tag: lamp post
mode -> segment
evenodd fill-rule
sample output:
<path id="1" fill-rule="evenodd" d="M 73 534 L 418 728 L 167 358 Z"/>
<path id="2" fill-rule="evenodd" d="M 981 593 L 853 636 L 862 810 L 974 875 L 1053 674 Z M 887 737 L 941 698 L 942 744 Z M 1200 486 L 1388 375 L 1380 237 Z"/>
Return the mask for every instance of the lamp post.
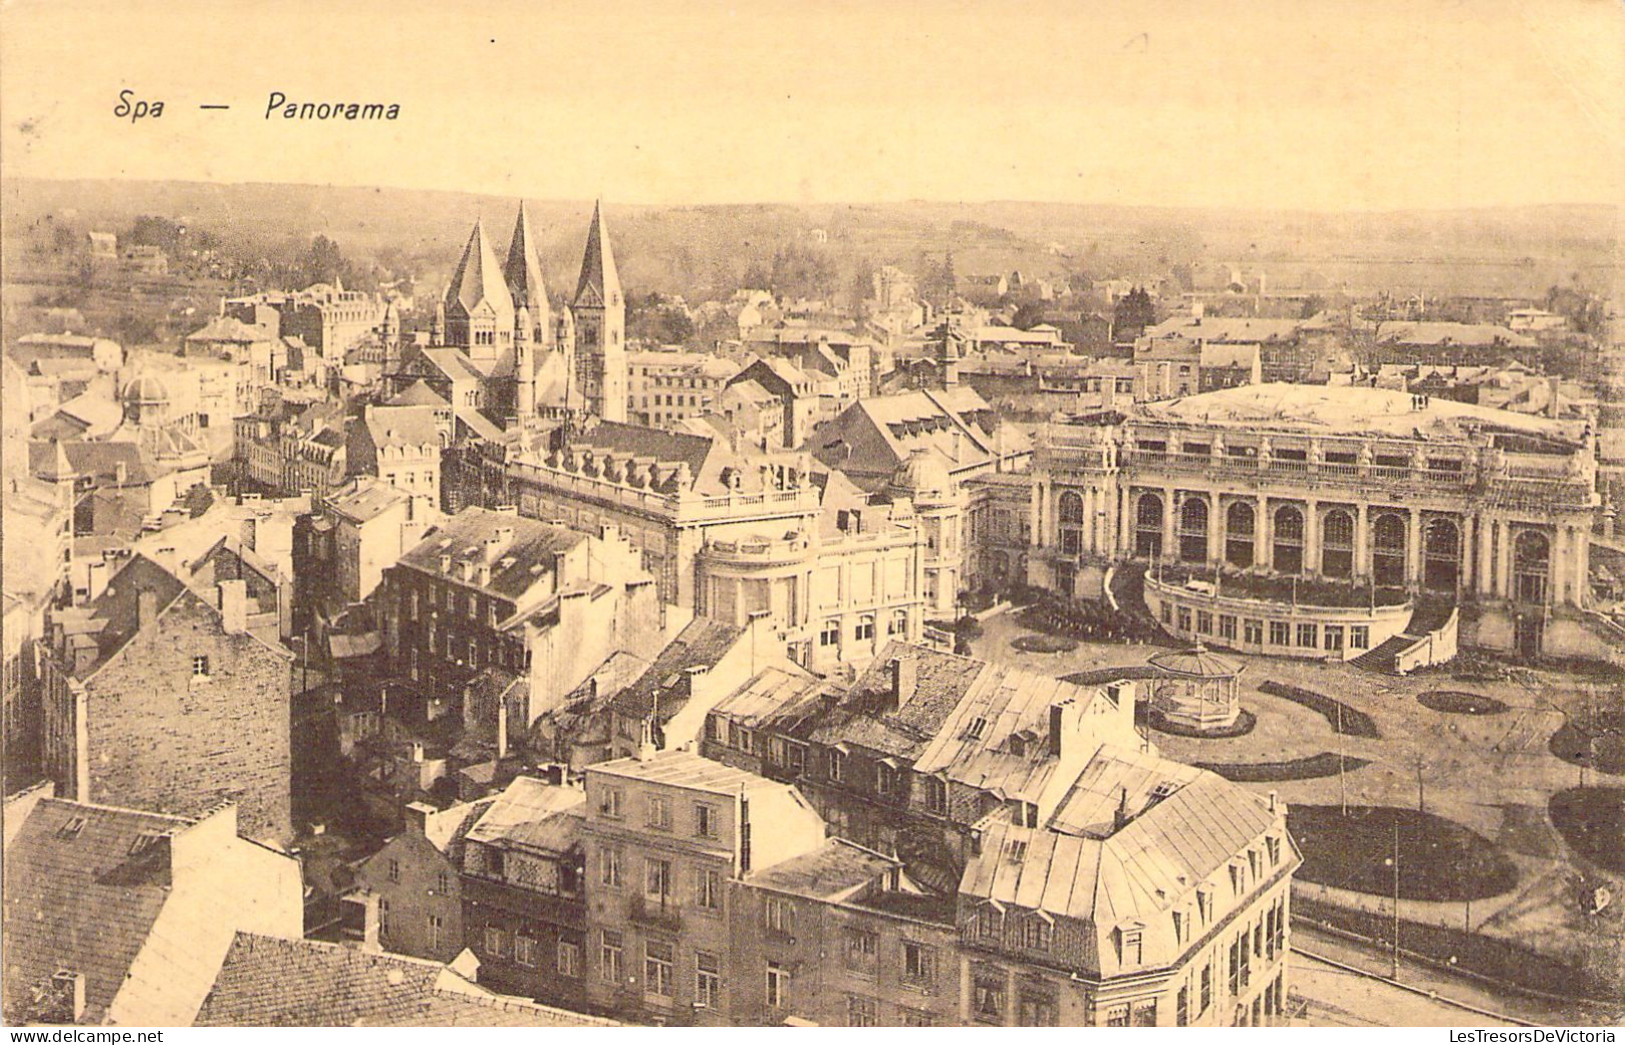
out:
<path id="1" fill-rule="evenodd" d="M 1391 958 L 1391 979 L 1397 980 L 1399 973 L 1399 933 L 1400 929 L 1399 906 L 1399 847 L 1398 820 L 1396 816 L 1393 822 L 1393 856 L 1383 861 L 1393 869 L 1393 912 Z"/>

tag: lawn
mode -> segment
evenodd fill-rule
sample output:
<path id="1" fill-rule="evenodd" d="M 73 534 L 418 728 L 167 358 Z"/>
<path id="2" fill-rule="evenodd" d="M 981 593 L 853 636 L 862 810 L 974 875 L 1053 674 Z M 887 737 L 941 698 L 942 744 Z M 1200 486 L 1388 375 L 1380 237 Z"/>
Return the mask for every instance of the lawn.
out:
<path id="1" fill-rule="evenodd" d="M 1424 706 L 1443 713 L 1474 715 L 1497 715 L 1509 710 L 1504 702 L 1482 694 L 1453 690 L 1429 690 L 1418 695 L 1417 700 Z"/>
<path id="2" fill-rule="evenodd" d="M 1518 869 L 1494 843 L 1460 824 L 1425 812 L 1388 806 L 1350 806 L 1345 816 L 1339 806 L 1291 805 L 1287 825 L 1303 852 L 1304 864 L 1297 874 L 1302 880 L 1378 895 L 1391 895 L 1394 888 L 1393 854 L 1396 824 L 1400 854 L 1398 884 L 1402 900 L 1457 901 L 1488 898 L 1509 891 L 1518 884 Z"/>
<path id="3" fill-rule="evenodd" d="M 1625 708 L 1591 710 L 1582 709 L 1569 716 L 1563 725 L 1551 737 L 1549 748 L 1555 756 L 1573 764 L 1612 774 L 1625 774 Z"/>
<path id="4" fill-rule="evenodd" d="M 1549 801 L 1548 809 L 1552 822 L 1564 839 L 1575 852 L 1601 867 L 1619 873 L 1625 873 L 1625 787 L 1586 787 L 1568 789 L 1555 794 Z"/>

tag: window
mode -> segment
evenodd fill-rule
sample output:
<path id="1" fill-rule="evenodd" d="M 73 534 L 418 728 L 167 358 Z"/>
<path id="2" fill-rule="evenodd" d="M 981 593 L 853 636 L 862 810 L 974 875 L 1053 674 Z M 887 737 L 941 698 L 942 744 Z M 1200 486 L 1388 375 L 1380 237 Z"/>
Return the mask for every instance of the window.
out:
<path id="1" fill-rule="evenodd" d="M 444 940 L 443 933 L 444 926 L 442 917 L 438 915 L 428 915 L 427 920 L 428 940 L 429 948 L 438 949 Z"/>
<path id="2" fill-rule="evenodd" d="M 489 956 L 499 958 L 506 957 L 508 952 L 507 934 L 498 926 L 486 925 L 484 932 L 484 938 L 485 950 Z"/>
<path id="3" fill-rule="evenodd" d="M 1111 1027 L 1128 1027 L 1130 1014 L 1128 1005 L 1119 1005 L 1108 1008 L 1106 1026 Z"/>
<path id="4" fill-rule="evenodd" d="M 1205 1012 L 1211 1004 L 1213 979 L 1211 962 L 1203 967 L 1200 979 L 1200 1004 L 1198 1010 L 1199 1014 Z"/>
<path id="5" fill-rule="evenodd" d="M 450 874 L 444 870 L 437 873 L 436 886 L 436 892 L 441 895 L 445 895 L 449 894 Z"/>
<path id="6" fill-rule="evenodd" d="M 1349 648 L 1363 650 L 1369 648 L 1370 638 L 1369 625 L 1351 625 L 1349 629 Z"/>
<path id="7" fill-rule="evenodd" d="M 771 1008 L 782 1008 L 787 1005 L 790 982 L 790 972 L 784 965 L 775 961 L 768 961 L 766 965 L 765 988 L 765 997 L 766 1005 Z"/>
<path id="8" fill-rule="evenodd" d="M 786 900 L 776 897 L 767 897 L 764 904 L 764 922 L 767 929 L 772 932 L 786 934 L 793 932 L 794 926 L 794 907 Z"/>
<path id="9" fill-rule="evenodd" d="M 710 741 L 720 743 L 724 742 L 725 735 L 721 719 L 715 715 L 711 715 L 706 718 L 705 729 L 705 738 Z"/>
<path id="10" fill-rule="evenodd" d="M 1271 645 L 1282 646 L 1290 645 L 1290 628 L 1286 622 L 1272 621 L 1269 624 L 1269 641 Z"/>
<path id="11" fill-rule="evenodd" d="M 828 757 L 829 780 L 836 782 L 841 782 L 843 774 L 845 755 L 837 749 L 830 749 Z"/>
<path id="12" fill-rule="evenodd" d="M 1341 651 L 1344 643 L 1344 628 L 1339 625 L 1333 625 L 1327 624 L 1324 629 L 1323 635 L 1324 639 L 1324 649 L 1329 652 Z"/>
<path id="13" fill-rule="evenodd" d="M 1176 996 L 1176 1026 L 1187 1026 L 1189 1022 L 1189 986 L 1181 986 Z"/>
<path id="14" fill-rule="evenodd" d="M 889 619 L 887 631 L 888 636 L 897 636 L 906 635 L 908 617 L 906 611 L 895 611 Z"/>
<path id="15" fill-rule="evenodd" d="M 1199 889 L 1197 893 L 1197 904 L 1202 923 L 1206 925 L 1210 922 L 1212 917 L 1211 894 L 1208 889 Z"/>
<path id="16" fill-rule="evenodd" d="M 670 942 L 650 940 L 645 942 L 644 990 L 646 994 L 669 997 L 673 994 L 673 981 L 674 947 Z"/>
<path id="17" fill-rule="evenodd" d="M 580 945 L 575 942 L 561 939 L 557 946 L 556 967 L 559 975 L 571 978 L 580 977 L 581 950 Z"/>
<path id="18" fill-rule="evenodd" d="M 603 886 L 617 888 L 622 884 L 621 853 L 618 849 L 607 847 L 599 850 L 600 881 Z"/>
<path id="19" fill-rule="evenodd" d="M 649 795 L 646 800 L 646 826 L 652 829 L 661 830 L 670 830 L 672 825 L 671 812 L 669 801 L 665 796 L 657 795 Z"/>
<path id="20" fill-rule="evenodd" d="M 923 778 L 925 804 L 928 811 L 934 813 L 945 813 L 947 809 L 947 786 L 945 781 L 939 778 L 927 776 Z"/>
<path id="21" fill-rule="evenodd" d="M 1241 865 L 1237 864 L 1232 864 L 1229 869 L 1233 897 L 1234 896 L 1240 897 L 1244 887 L 1244 871 Z"/>
<path id="22" fill-rule="evenodd" d="M 603 930 L 601 937 L 600 962 L 600 973 L 603 980 L 613 983 L 620 983 L 623 977 L 623 937 L 620 931 Z"/>
<path id="23" fill-rule="evenodd" d="M 664 859 L 646 858 L 646 871 L 645 894 L 648 898 L 657 900 L 663 904 L 668 900 L 671 894 L 671 861 Z"/>
<path id="24" fill-rule="evenodd" d="M 800 744 L 786 743 L 784 749 L 786 766 L 789 770 L 798 775 L 805 771 L 805 750 Z"/>
<path id="25" fill-rule="evenodd" d="M 902 1027 L 931 1027 L 936 1025 L 934 1016 L 930 1012 L 906 1008 L 900 1008 Z"/>
<path id="26" fill-rule="evenodd" d="M 390 911 L 390 906 L 387 898 L 380 898 L 378 907 L 380 924 L 379 927 L 380 937 L 386 937 L 389 935 L 390 925 L 389 915 Z"/>
<path id="27" fill-rule="evenodd" d="M 990 904 L 982 907 L 978 913 L 978 935 L 985 938 L 995 938 L 1000 935 L 1001 923 L 1001 913 Z"/>
<path id="28" fill-rule="evenodd" d="M 1299 623 L 1297 630 L 1297 643 L 1299 647 L 1312 649 L 1317 646 L 1318 634 L 1318 625 L 1311 623 Z"/>
<path id="29" fill-rule="evenodd" d="M 601 816 L 610 819 L 621 819 L 623 815 L 623 793 L 621 789 L 613 787 L 605 787 L 602 792 L 600 798 L 599 812 Z"/>
<path id="30" fill-rule="evenodd" d="M 902 978 L 905 983 L 920 986 L 929 986 L 935 981 L 936 955 L 933 949 L 922 944 L 904 940 L 903 945 L 903 963 Z"/>
<path id="31" fill-rule="evenodd" d="M 1054 996 L 1023 991 L 1018 998 L 1018 1025 L 1028 1027 L 1050 1027 L 1058 1025 L 1058 1007 Z"/>
<path id="32" fill-rule="evenodd" d="M 878 1004 L 875 999 L 858 995 L 848 995 L 848 1025 L 855 1027 L 873 1027 L 878 1025 Z"/>
<path id="33" fill-rule="evenodd" d="M 1213 628 L 1213 614 L 1208 611 L 1202 611 L 1198 610 L 1196 614 L 1196 630 L 1203 634 L 1212 634 Z"/>
<path id="34" fill-rule="evenodd" d="M 1157 1003 L 1155 998 L 1133 1003 L 1133 1014 L 1132 1025 L 1139 1027 L 1155 1027 L 1157 1023 Z"/>
<path id="35" fill-rule="evenodd" d="M 1023 919 L 1021 926 L 1021 947 L 1037 950 L 1048 950 L 1050 946 L 1050 926 L 1041 917 L 1034 916 Z"/>
<path id="36" fill-rule="evenodd" d="M 847 968 L 872 975 L 875 971 L 876 959 L 878 948 L 878 936 L 875 932 L 861 929 L 849 928 L 845 934 L 845 960 Z"/>
<path id="37" fill-rule="evenodd" d="M 1172 605 L 1167 602 L 1162 602 L 1160 608 L 1161 622 L 1165 625 L 1172 625 L 1173 617 Z"/>
<path id="38" fill-rule="evenodd" d="M 1192 630 L 1192 612 L 1189 608 L 1183 607 L 1177 607 L 1177 628 L 1182 631 L 1188 632 Z"/>
<path id="39" fill-rule="evenodd" d="M 1267 836 L 1265 839 L 1266 848 L 1268 852 L 1269 860 L 1271 866 L 1279 866 L 1281 857 L 1281 843 L 1280 839 L 1273 836 Z"/>
<path id="40" fill-rule="evenodd" d="M 695 1005 L 704 1008 L 719 1008 L 722 983 L 720 972 L 720 961 L 717 955 L 706 952 L 696 952 Z"/>
<path id="41" fill-rule="evenodd" d="M 973 1016 L 980 1021 L 991 1022 L 1002 1022 L 1004 1009 L 1004 981 L 1001 972 L 977 974 L 974 980 L 973 1005 Z"/>
<path id="42" fill-rule="evenodd" d="M 722 895 L 722 880 L 719 872 L 709 869 L 699 869 L 696 873 L 696 903 L 699 908 L 710 910 L 720 910 Z"/>
<path id="43" fill-rule="evenodd" d="M 1243 642 L 1254 645 L 1261 645 L 1263 641 L 1263 621 L 1248 619 L 1243 621 Z"/>
<path id="44" fill-rule="evenodd" d="M 388 880 L 393 883 L 398 883 L 400 880 L 400 863 L 398 859 L 391 858 L 388 862 Z"/>
<path id="45" fill-rule="evenodd" d="M 1120 960 L 1124 966 L 1138 966 L 1142 960 L 1142 933 L 1137 930 L 1124 930 L 1121 934 L 1121 951 Z"/>
<path id="46" fill-rule="evenodd" d="M 875 632 L 875 621 L 873 615 L 865 614 L 860 617 L 855 632 L 855 638 L 859 641 L 868 641 L 873 640 Z"/>
<path id="47" fill-rule="evenodd" d="M 1234 641 L 1237 635 L 1237 618 L 1231 615 L 1220 615 L 1218 618 L 1219 634 L 1222 639 Z"/>
<path id="48" fill-rule="evenodd" d="M 192 658 L 192 676 L 195 678 L 208 678 L 210 674 L 210 663 L 209 656 L 199 655 Z"/>
<path id="49" fill-rule="evenodd" d="M 838 619 L 829 619 L 823 623 L 820 633 L 820 645 L 824 647 L 838 646 L 840 637 L 840 623 Z"/>

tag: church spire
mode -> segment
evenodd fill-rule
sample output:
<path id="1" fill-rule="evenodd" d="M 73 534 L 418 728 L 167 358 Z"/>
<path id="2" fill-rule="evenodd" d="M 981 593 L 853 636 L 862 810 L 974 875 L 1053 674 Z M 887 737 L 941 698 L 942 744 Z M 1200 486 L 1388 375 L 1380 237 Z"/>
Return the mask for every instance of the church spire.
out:
<path id="1" fill-rule="evenodd" d="M 504 269 L 504 276 L 515 308 L 528 308 L 534 330 L 532 336 L 537 342 L 545 342 L 551 327 L 549 299 L 530 224 L 526 204 L 521 200 Z"/>
<path id="2" fill-rule="evenodd" d="M 602 200 L 596 202 L 591 225 L 589 231 L 574 303 L 591 307 L 619 307 L 621 303 L 621 287 L 602 212 Z"/>
<path id="3" fill-rule="evenodd" d="M 491 354 L 498 342 L 510 339 L 514 319 L 513 300 L 503 279 L 501 270 L 483 228 L 483 221 L 479 220 L 475 224 L 462 256 L 453 274 L 444 302 L 447 317 L 446 342 L 454 347 L 479 348 L 481 356 Z"/>

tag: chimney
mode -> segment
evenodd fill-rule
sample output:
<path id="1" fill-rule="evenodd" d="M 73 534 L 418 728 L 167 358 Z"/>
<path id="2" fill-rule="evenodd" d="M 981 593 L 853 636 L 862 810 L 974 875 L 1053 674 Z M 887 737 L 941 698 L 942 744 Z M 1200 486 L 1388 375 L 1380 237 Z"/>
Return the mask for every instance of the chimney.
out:
<path id="1" fill-rule="evenodd" d="M 1560 414 L 1560 405 L 1559 378 L 1553 376 L 1548 379 L 1549 400 L 1547 406 L 1547 416 L 1554 419 L 1558 418 Z"/>
<path id="2" fill-rule="evenodd" d="M 246 580 L 240 579 L 222 580 L 218 585 L 219 608 L 222 619 L 222 626 L 226 633 L 235 635 L 247 632 L 247 619 L 248 613 Z"/>
<path id="3" fill-rule="evenodd" d="M 1268 793 L 1268 810 L 1272 813 L 1278 812 L 1278 792 L 1272 788 Z"/>
<path id="4" fill-rule="evenodd" d="M 636 757 L 639 762 L 645 762 L 652 761 L 658 752 L 653 737 L 654 723 L 652 717 L 647 717 L 641 722 L 640 738 L 637 750 Z"/>
<path id="5" fill-rule="evenodd" d="M 158 599 L 157 592 L 150 588 L 143 588 L 138 591 L 137 600 L 137 623 L 138 629 L 145 629 L 155 621 L 158 614 Z"/>
<path id="6" fill-rule="evenodd" d="M 403 818 L 406 830 L 415 835 L 422 836 L 426 834 L 427 822 L 435 810 L 432 806 L 421 802 L 408 803 L 403 812 Z"/>
<path id="7" fill-rule="evenodd" d="M 121 461 L 115 463 L 115 481 L 120 485 L 125 484 L 128 480 L 128 468 L 125 462 Z"/>
<path id="8" fill-rule="evenodd" d="M 411 759 L 413 763 L 420 764 L 424 762 L 425 758 L 425 752 L 422 740 L 413 740 L 411 743 Z"/>
<path id="9" fill-rule="evenodd" d="M 1119 831 L 1125 827 L 1132 819 L 1129 812 L 1127 786 L 1120 788 L 1120 802 L 1114 814 L 1113 832 Z"/>
<path id="10" fill-rule="evenodd" d="M 504 759 L 508 753 L 508 743 L 509 715 L 507 701 L 499 697 L 497 704 L 497 721 L 496 725 L 497 735 L 497 759 Z"/>
<path id="11" fill-rule="evenodd" d="M 83 1019 L 86 1003 L 85 980 L 83 973 L 64 969 L 54 973 L 51 979 L 51 997 L 49 1003 L 40 1014 L 41 1022 L 48 1024 L 76 1024 Z"/>
<path id="12" fill-rule="evenodd" d="M 889 663 L 891 688 L 890 693 L 892 710 L 896 710 L 912 699 L 916 692 L 918 663 L 913 656 L 893 658 Z"/>

